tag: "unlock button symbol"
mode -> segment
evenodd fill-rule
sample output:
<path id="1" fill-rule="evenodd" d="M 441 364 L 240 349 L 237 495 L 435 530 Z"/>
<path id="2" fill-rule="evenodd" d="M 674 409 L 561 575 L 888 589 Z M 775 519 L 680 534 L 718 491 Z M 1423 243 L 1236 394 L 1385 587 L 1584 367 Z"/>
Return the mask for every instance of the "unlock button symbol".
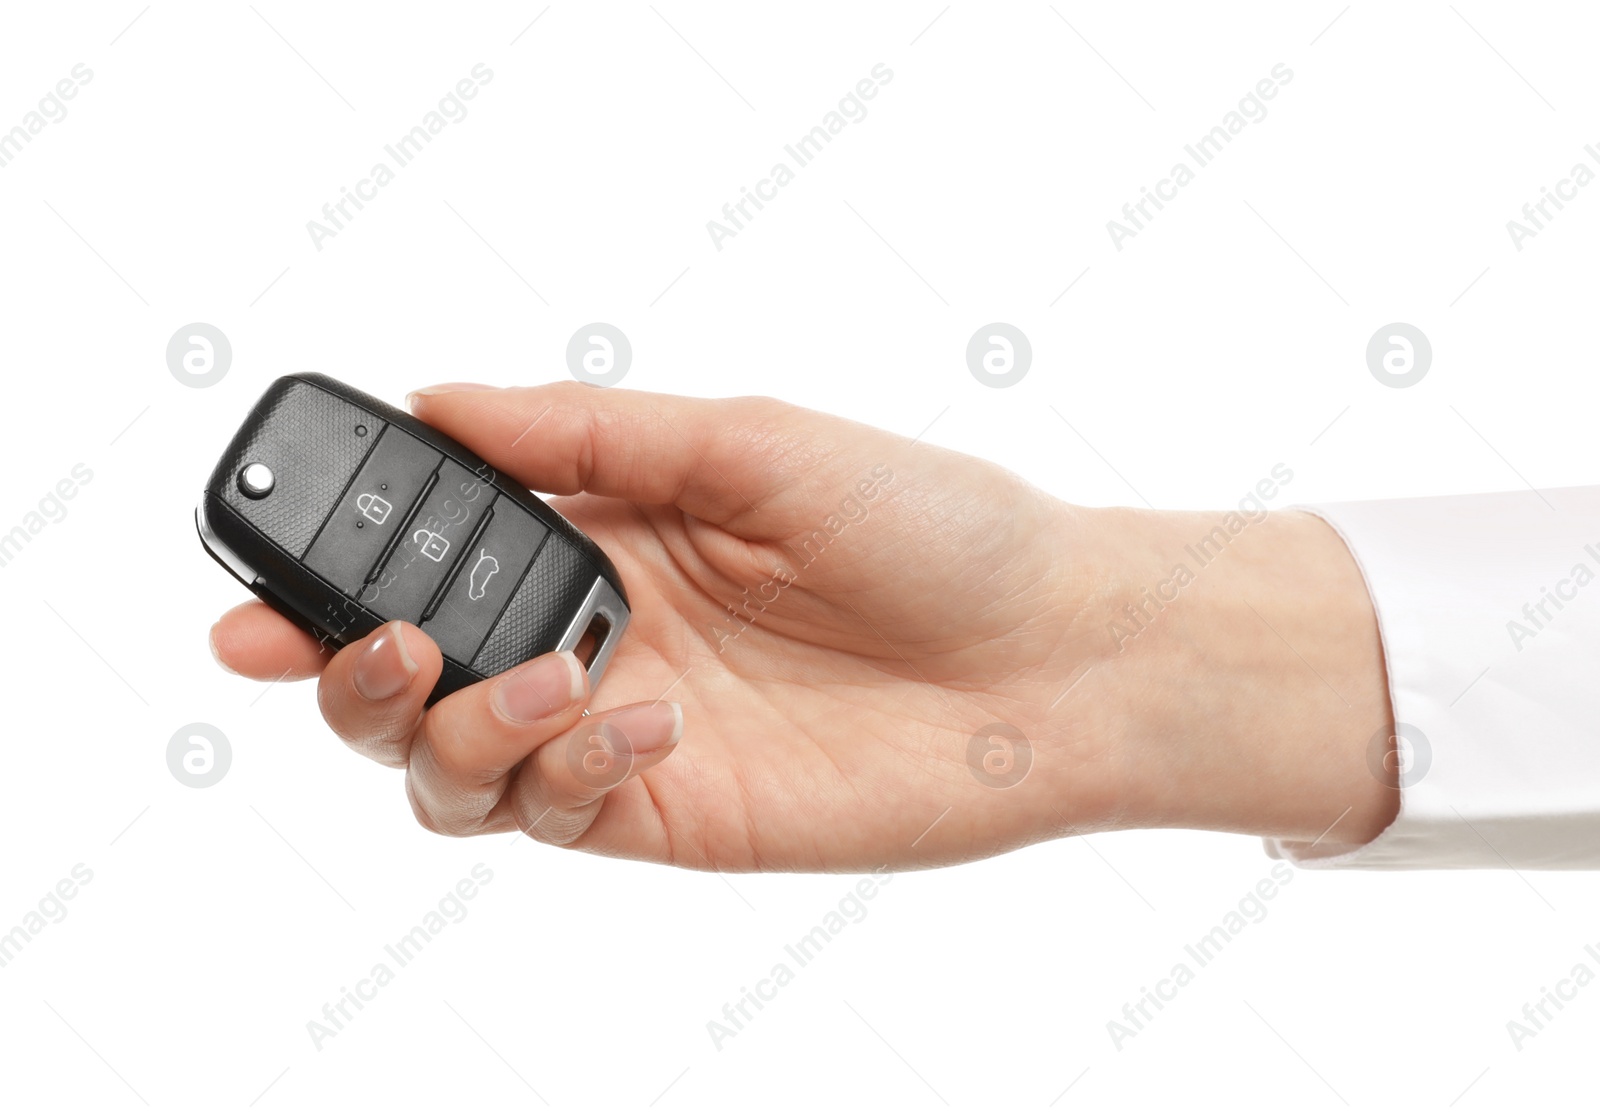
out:
<path id="1" fill-rule="evenodd" d="M 441 562 L 449 547 L 449 540 L 439 533 L 423 528 L 416 531 L 413 535 L 412 540 L 421 545 L 421 554 L 436 562 Z"/>
<path id="2" fill-rule="evenodd" d="M 387 500 L 378 495 L 371 493 L 362 493 L 356 500 L 357 507 L 365 517 L 377 524 L 382 525 L 393 507 Z"/>

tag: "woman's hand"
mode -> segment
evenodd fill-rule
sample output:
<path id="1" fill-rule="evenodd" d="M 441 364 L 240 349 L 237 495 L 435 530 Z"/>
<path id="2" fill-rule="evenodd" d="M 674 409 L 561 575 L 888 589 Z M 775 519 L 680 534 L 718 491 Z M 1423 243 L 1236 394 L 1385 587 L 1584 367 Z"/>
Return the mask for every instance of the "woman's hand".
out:
<path id="1" fill-rule="evenodd" d="M 917 867 L 982 857 L 1060 834 L 1135 825 L 1192 825 L 1311 838 L 1338 819 L 1341 842 L 1368 839 L 1393 817 L 1394 793 L 1368 771 L 1366 740 L 1389 720 L 1376 630 L 1365 589 L 1343 545 L 1319 520 L 1303 514 L 1263 515 L 1131 640 L 1112 628 L 1212 521 L 1209 517 L 1073 509 L 990 463 L 765 398 L 698 400 L 565 383 L 530 388 L 440 387 L 412 396 L 415 414 L 473 449 L 504 476 L 543 493 L 612 557 L 627 588 L 633 617 L 596 695 L 571 653 L 546 655 L 422 708 L 442 665 L 437 648 L 417 627 L 395 622 L 328 658 L 313 639 L 258 601 L 231 610 L 211 632 L 219 660 L 248 677 L 320 676 L 319 700 L 328 724 L 356 750 L 406 771 L 414 813 L 427 828 L 458 836 L 519 828 L 541 841 L 695 868 L 825 870 Z"/>

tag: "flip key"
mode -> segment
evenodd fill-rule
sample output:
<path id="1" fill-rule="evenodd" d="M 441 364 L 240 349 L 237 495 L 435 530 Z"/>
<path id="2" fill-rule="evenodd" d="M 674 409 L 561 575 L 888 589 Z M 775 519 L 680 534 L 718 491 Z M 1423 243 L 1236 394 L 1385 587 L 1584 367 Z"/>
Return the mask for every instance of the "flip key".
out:
<path id="1" fill-rule="evenodd" d="M 455 441 L 395 407 L 321 374 L 300 374 L 277 379 L 252 409 L 213 470 L 196 511 L 197 528 L 207 552 L 258 596 L 323 641 L 338 646 L 357 640 L 393 618 L 413 622 L 434 638 L 444 656 L 444 668 L 428 702 L 548 651 L 577 648 L 587 632 L 592 635 L 585 665 L 597 685 L 630 618 L 626 594 L 614 565 L 594 542 L 543 501 L 495 471 Z"/>

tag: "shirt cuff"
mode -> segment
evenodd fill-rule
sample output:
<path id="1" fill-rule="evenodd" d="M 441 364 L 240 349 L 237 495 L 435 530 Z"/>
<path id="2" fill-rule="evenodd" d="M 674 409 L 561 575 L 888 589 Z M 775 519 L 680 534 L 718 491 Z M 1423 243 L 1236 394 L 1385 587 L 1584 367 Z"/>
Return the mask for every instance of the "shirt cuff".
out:
<path id="1" fill-rule="evenodd" d="M 1600 869 L 1600 582 L 1600 486 L 1559 490 L 1296 506 L 1326 519 L 1349 546 L 1371 594 L 1381 634 L 1391 702 L 1404 753 L 1398 817 L 1366 845 L 1267 839 L 1267 853 L 1305 867 Z"/>

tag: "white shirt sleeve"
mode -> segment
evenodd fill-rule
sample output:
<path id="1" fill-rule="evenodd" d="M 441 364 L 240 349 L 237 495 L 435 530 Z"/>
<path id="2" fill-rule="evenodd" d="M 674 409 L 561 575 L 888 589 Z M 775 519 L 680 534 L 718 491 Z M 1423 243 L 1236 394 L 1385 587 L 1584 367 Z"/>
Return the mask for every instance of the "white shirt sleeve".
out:
<path id="1" fill-rule="evenodd" d="M 1331 524 L 1346 542 L 1365 576 L 1379 623 L 1395 720 L 1404 750 L 1398 818 L 1365 845 L 1337 844 L 1337 825 L 1326 841 L 1310 844 L 1268 839 L 1267 852 L 1306 867 L 1600 869 L 1600 486 L 1558 490 L 1303 506 Z"/>

